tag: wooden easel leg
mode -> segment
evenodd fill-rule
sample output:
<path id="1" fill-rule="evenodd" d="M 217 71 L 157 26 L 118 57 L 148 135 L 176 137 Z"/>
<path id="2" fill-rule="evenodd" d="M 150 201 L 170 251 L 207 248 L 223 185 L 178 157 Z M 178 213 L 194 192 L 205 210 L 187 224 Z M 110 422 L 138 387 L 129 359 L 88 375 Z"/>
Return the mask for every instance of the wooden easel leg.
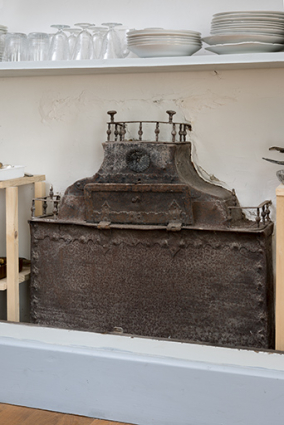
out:
<path id="1" fill-rule="evenodd" d="M 7 320 L 10 321 L 19 322 L 20 318 L 19 303 L 19 257 L 18 234 L 18 187 L 10 187 L 6 189 L 6 232 L 7 278 Z"/>

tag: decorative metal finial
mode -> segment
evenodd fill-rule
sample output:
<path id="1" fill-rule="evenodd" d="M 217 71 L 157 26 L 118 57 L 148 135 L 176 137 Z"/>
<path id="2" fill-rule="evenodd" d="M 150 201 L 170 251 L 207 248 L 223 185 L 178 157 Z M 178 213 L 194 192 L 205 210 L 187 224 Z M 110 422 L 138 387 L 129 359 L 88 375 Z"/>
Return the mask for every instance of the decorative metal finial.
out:
<path id="1" fill-rule="evenodd" d="M 108 141 L 110 141 L 111 131 L 111 123 L 114 123 L 114 116 L 117 112 L 117 111 L 112 110 L 107 112 L 107 114 L 111 115 L 110 116 L 110 120 L 111 120 L 109 124 L 108 122 L 107 138 Z M 117 137 L 118 133 L 116 132 L 115 134 L 115 135 L 117 141 Z M 117 131 L 117 127 L 116 126 L 116 130 Z"/>
<path id="2" fill-rule="evenodd" d="M 114 122 L 114 116 L 117 112 L 118 111 L 110 110 L 112 111 L 109 111 L 106 113 L 110 115 L 111 122 Z"/>
<path id="3" fill-rule="evenodd" d="M 176 112 L 172 110 L 169 110 L 165 112 L 169 115 L 169 123 L 172 123 L 173 121 L 173 115 L 177 114 L 176 113 Z"/>
<path id="4" fill-rule="evenodd" d="M 54 193 L 53 189 L 53 185 L 50 186 L 49 196 L 52 200 L 53 199 Z"/>

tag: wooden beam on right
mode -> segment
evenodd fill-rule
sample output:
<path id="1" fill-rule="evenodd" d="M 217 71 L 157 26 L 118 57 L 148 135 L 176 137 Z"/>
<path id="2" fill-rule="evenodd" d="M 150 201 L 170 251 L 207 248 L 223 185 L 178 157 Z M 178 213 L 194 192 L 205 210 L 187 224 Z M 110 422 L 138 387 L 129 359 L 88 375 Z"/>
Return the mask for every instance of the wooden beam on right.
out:
<path id="1" fill-rule="evenodd" d="M 276 350 L 284 351 L 284 185 L 279 185 L 276 190 L 276 258 L 276 292 L 275 315 L 275 346 Z"/>

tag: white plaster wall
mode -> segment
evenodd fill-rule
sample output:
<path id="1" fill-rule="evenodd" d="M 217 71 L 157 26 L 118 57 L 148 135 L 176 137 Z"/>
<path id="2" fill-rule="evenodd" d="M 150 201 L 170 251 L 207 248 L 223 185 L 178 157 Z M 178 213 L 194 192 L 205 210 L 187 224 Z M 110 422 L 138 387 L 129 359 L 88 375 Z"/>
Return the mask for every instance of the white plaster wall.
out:
<path id="1" fill-rule="evenodd" d="M 78 179 L 92 175 L 97 171 L 102 161 L 103 155 L 101 144 L 105 139 L 107 110 L 116 109 L 120 119 L 164 120 L 167 108 L 177 110 L 176 121 L 189 120 L 193 127 L 194 158 L 213 180 L 235 189 L 242 206 L 257 205 L 265 199 L 272 199 L 275 207 L 275 189 L 278 183 L 275 173 L 278 167 L 262 160 L 264 155 L 283 160 L 280 153 L 268 153 L 268 148 L 273 145 L 284 146 L 284 69 L 237 70 L 236 71 L 164 73 L 12 78 L 0 78 L 0 162 L 26 165 L 26 172 L 45 174 L 49 184 L 53 184 L 55 192 L 63 193 L 66 187 Z M 51 23 L 73 23 L 87 20 L 99 24 L 104 21 L 119 21 L 130 27 L 162 26 L 169 28 L 186 28 L 201 31 L 204 36 L 209 34 L 212 14 L 223 10 L 283 10 L 282 0 L 221 1 L 167 0 L 107 0 L 103 2 L 96 0 L 67 1 L 59 0 L 40 1 L 32 0 L 0 0 L 0 23 L 8 25 L 10 31 L 48 31 Z M 20 255 L 29 257 L 29 232 L 27 221 L 30 214 L 32 187 L 20 188 Z M 0 247 L 0 256 L 5 254 L 5 201 L 3 190 L 0 194 Z"/>

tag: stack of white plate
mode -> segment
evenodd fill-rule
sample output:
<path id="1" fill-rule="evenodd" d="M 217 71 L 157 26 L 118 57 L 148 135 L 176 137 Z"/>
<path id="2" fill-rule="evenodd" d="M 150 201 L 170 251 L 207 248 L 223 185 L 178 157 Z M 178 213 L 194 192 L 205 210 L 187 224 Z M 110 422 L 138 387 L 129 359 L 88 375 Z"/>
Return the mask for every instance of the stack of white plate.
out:
<path id="1" fill-rule="evenodd" d="M 5 35 L 7 32 L 7 27 L 3 25 L 0 25 L 0 61 L 2 61 L 3 52 L 4 48 Z"/>
<path id="2" fill-rule="evenodd" d="M 187 30 L 168 30 L 161 28 L 147 28 L 142 30 L 130 30 L 127 35 L 127 41 L 128 49 L 140 57 L 161 57 L 184 56 L 190 56 L 202 48 L 201 35 L 199 32 Z"/>
<path id="3" fill-rule="evenodd" d="M 264 11 L 242 11 L 238 12 L 230 12 L 218 13 L 214 15 L 211 24 L 211 36 L 201 39 L 211 46 L 204 49 L 219 54 L 247 53 L 262 52 L 275 52 L 284 50 L 284 12 Z"/>

